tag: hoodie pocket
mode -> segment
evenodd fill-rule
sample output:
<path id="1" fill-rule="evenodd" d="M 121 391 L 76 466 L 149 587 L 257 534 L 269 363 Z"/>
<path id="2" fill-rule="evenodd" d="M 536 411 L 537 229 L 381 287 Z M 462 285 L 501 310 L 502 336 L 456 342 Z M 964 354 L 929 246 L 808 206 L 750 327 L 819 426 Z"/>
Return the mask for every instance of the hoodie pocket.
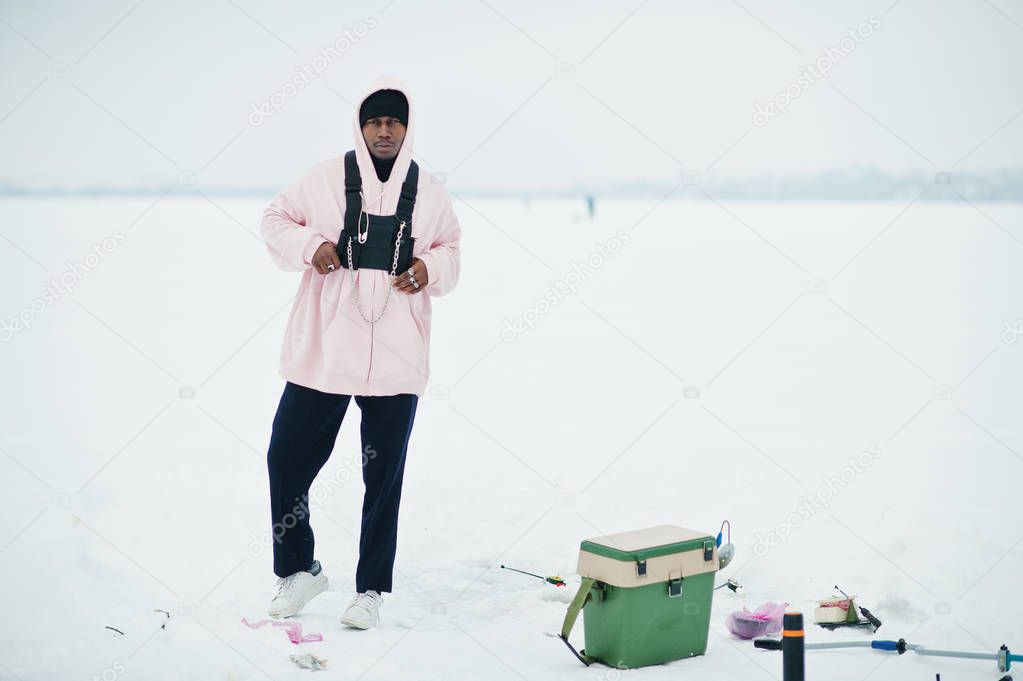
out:
<path id="1" fill-rule="evenodd" d="M 370 379 L 407 380 L 425 380 L 427 371 L 425 338 L 422 332 L 421 325 L 415 317 L 408 294 L 393 292 L 388 308 L 373 330 L 373 349 Z"/>
<path id="2" fill-rule="evenodd" d="M 322 326 L 322 353 L 324 366 L 329 373 L 365 380 L 370 360 L 370 344 L 371 334 L 361 321 L 357 310 L 352 300 L 352 290 L 346 272 L 328 274 L 322 291 L 317 294 L 319 316 Z"/>

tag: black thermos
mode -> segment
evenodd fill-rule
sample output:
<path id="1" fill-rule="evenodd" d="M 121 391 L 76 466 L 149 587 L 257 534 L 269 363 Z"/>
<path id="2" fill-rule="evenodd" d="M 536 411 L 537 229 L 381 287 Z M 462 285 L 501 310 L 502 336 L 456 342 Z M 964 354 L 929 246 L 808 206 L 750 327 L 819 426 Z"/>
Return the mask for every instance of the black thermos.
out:
<path id="1" fill-rule="evenodd" d="M 796 612 L 788 612 L 783 615 L 782 647 L 783 661 L 783 681 L 805 681 L 804 635 L 803 614 Z"/>

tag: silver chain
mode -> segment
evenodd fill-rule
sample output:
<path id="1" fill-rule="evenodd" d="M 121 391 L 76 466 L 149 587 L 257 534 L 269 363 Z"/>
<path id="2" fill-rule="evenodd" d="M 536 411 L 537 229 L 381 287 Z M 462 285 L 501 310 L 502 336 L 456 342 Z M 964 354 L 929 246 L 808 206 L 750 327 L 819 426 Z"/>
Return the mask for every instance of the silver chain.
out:
<path id="1" fill-rule="evenodd" d="M 347 249 L 348 269 L 357 308 L 362 319 L 370 324 L 374 324 L 381 319 L 386 310 L 392 294 L 393 285 L 389 284 L 386 299 L 379 314 L 373 319 L 367 318 L 362 308 L 358 282 L 354 272 L 352 249 L 352 237 L 348 236 Z M 391 284 L 396 274 L 400 246 L 406 222 L 404 220 L 400 222 L 395 243 L 394 254 L 390 274 Z M 368 233 L 368 222 L 367 224 L 367 235 Z"/>

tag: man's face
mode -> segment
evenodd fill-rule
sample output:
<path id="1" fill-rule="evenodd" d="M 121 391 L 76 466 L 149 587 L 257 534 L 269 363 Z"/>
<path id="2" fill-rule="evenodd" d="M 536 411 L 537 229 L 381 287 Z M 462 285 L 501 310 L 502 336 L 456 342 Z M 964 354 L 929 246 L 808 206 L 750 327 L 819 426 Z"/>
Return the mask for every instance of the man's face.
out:
<path id="1" fill-rule="evenodd" d="M 364 138 L 372 156 L 382 160 L 393 159 L 398 154 L 406 133 L 406 127 L 397 118 L 389 116 L 382 116 L 368 119 L 362 128 Z"/>

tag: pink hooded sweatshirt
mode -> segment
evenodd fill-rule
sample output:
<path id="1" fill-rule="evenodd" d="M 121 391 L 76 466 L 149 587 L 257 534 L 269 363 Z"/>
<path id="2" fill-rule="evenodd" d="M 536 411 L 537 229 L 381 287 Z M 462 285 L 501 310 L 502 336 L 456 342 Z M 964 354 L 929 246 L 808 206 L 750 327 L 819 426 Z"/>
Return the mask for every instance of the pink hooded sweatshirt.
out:
<path id="1" fill-rule="evenodd" d="M 357 308 L 349 272 L 345 267 L 321 276 L 310 263 L 319 246 L 326 241 L 337 243 L 345 219 L 344 154 L 313 165 L 297 182 L 280 192 L 262 214 L 261 230 L 273 263 L 283 270 L 303 272 L 289 318 L 280 356 L 279 373 L 284 379 L 313 389 L 337 394 L 385 396 L 406 393 L 422 395 L 428 379 L 432 297 L 448 294 L 457 283 L 460 267 L 460 226 L 446 188 L 421 167 L 412 219 L 412 235 L 416 239 L 413 254 L 426 265 L 429 285 L 413 295 L 393 290 L 384 315 L 374 325 L 364 321 Z M 364 210 L 372 215 L 394 215 L 401 187 L 410 166 L 416 123 L 414 100 L 402 83 L 392 77 L 381 77 L 366 88 L 355 104 L 353 131 L 357 160 L 363 184 Z M 400 90 L 409 101 L 407 131 L 387 182 L 379 182 L 358 118 L 363 100 L 379 89 Z M 363 312 L 370 320 L 379 315 L 391 285 L 390 272 L 362 268 L 356 271 Z"/>

